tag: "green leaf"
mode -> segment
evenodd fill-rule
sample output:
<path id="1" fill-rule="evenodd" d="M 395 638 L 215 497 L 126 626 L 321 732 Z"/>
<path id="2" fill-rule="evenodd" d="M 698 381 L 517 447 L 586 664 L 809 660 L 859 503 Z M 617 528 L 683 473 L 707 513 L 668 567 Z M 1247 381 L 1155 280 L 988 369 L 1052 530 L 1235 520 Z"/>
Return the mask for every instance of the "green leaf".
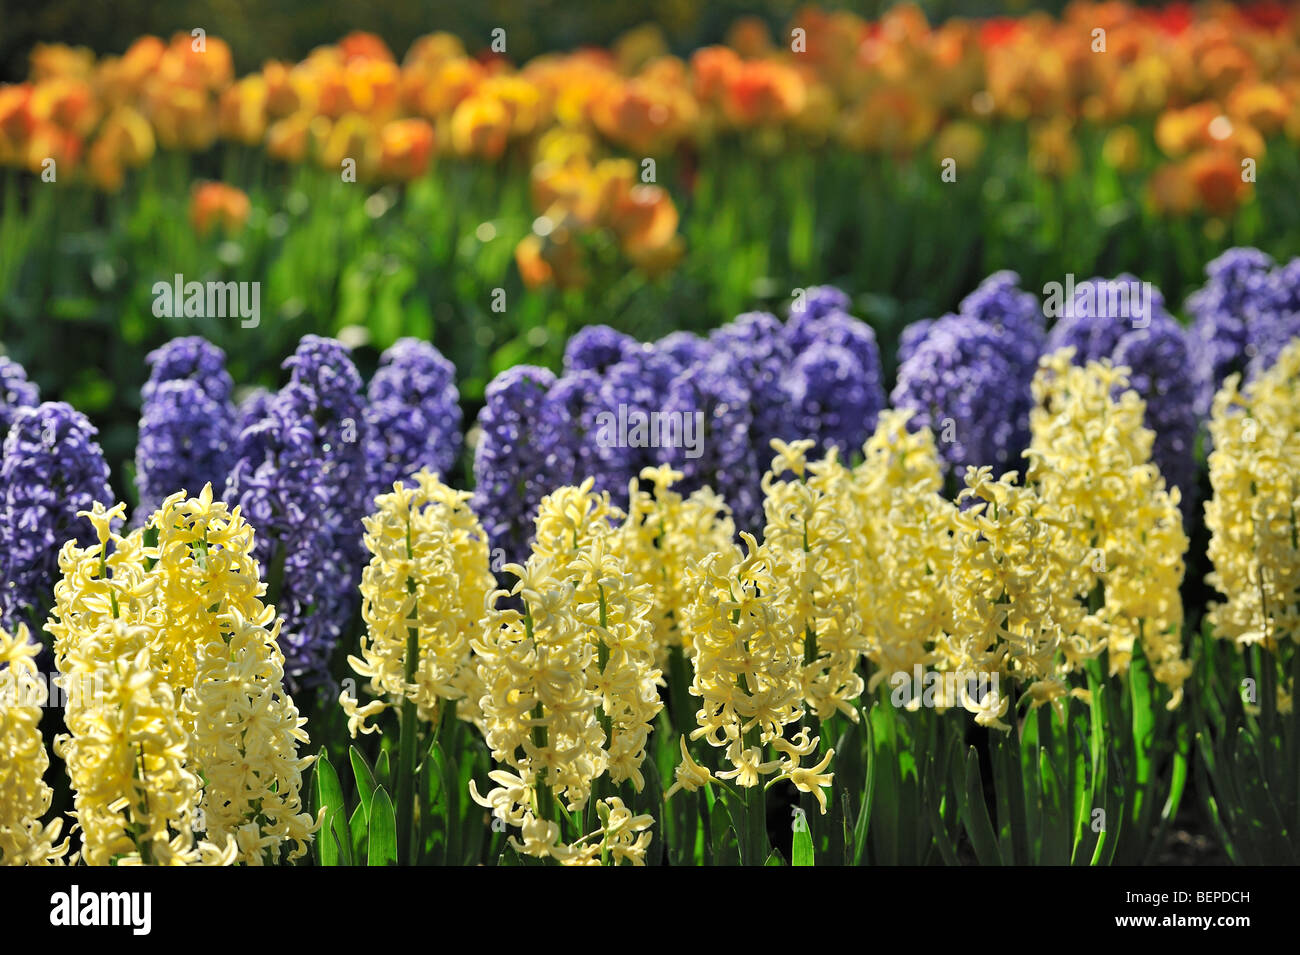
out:
<path id="1" fill-rule="evenodd" d="M 337 774 L 328 759 L 323 747 L 317 759 L 313 776 L 312 807 L 315 813 L 324 807 L 326 811 L 324 821 L 315 841 L 318 864 L 322 866 L 335 866 L 348 863 L 348 853 L 343 847 L 350 849 L 350 840 L 341 822 L 346 807 Z"/>
<path id="2" fill-rule="evenodd" d="M 785 861 L 778 849 L 773 849 L 767 858 L 764 864 L 765 867 L 781 867 L 785 866 Z"/>
<path id="3" fill-rule="evenodd" d="M 748 857 L 748 849 L 750 836 L 748 828 L 747 802 L 744 795 L 723 782 L 719 789 L 719 801 L 726 810 L 730 823 L 730 829 L 735 833 L 736 839 L 741 849 L 741 864 L 754 864 Z M 716 805 L 715 808 L 715 824 L 714 828 L 715 852 L 719 833 L 716 824 Z"/>
<path id="4" fill-rule="evenodd" d="M 396 820 L 391 800 L 383 786 L 375 790 L 369 824 L 369 836 L 367 865 L 372 866 L 382 866 L 395 865 L 397 861 L 397 845 Z"/>
<path id="5" fill-rule="evenodd" d="M 861 865 L 864 857 L 875 790 L 875 771 L 877 764 L 875 753 L 875 736 L 870 713 L 860 708 L 861 724 L 865 733 L 865 750 L 867 754 L 865 776 L 865 787 L 860 808 L 853 832 L 853 856 L 852 861 L 854 865 Z"/>
<path id="6" fill-rule="evenodd" d="M 807 820 L 805 818 L 800 825 L 796 825 L 793 834 L 792 857 L 792 866 L 799 867 L 814 866 L 814 849 Z"/>
<path id="7" fill-rule="evenodd" d="M 368 814 L 364 806 L 358 804 L 353 813 L 349 824 L 350 834 L 350 841 L 353 858 L 359 865 L 365 857 L 367 849 Z"/>
<path id="8" fill-rule="evenodd" d="M 1001 865 L 1004 861 L 999 851 L 997 840 L 983 795 L 978 754 L 973 746 L 967 749 L 964 784 L 959 789 L 961 800 L 961 814 L 980 865 Z M 959 768 L 954 763 L 953 774 L 960 773 Z"/>
<path id="9" fill-rule="evenodd" d="M 373 772 L 364 756 L 356 747 L 352 746 L 349 753 L 360 800 L 367 818 L 370 812 L 372 798 L 376 783 Z"/>

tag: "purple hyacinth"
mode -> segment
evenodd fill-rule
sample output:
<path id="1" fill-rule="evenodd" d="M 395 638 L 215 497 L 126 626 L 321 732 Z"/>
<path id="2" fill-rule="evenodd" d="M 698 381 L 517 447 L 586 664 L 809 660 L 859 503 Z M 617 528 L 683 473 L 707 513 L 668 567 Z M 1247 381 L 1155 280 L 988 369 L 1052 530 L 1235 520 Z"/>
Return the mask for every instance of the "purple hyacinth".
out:
<path id="1" fill-rule="evenodd" d="M 1023 377 L 1031 378 L 1044 347 L 1046 339 L 1044 316 L 1036 295 L 1020 289 L 1020 276 L 1012 270 L 1002 270 L 988 275 L 978 287 L 959 303 L 958 313 L 975 319 L 1004 335 L 1008 349 Z M 901 334 L 896 356 L 900 368 L 918 347 L 934 324 L 934 319 L 923 319 L 910 324 Z"/>
<path id="2" fill-rule="evenodd" d="M 408 479 L 423 467 L 447 479 L 460 454 L 462 416 L 453 365 L 432 344 L 405 337 L 385 351 L 368 389 L 366 454 L 369 489 L 368 500 L 391 489 L 395 481 Z"/>
<path id="3" fill-rule="evenodd" d="M 365 498 L 364 408 L 361 377 L 352 361 L 350 349 L 339 341 L 314 335 L 305 335 L 292 356 L 282 364 L 291 374 L 291 382 L 305 386 L 304 390 L 295 394 L 308 395 L 301 411 L 315 421 L 318 443 L 331 479 L 339 488 L 346 501 L 343 509 L 359 516 L 366 511 Z M 356 534 L 360 538 L 360 525 Z"/>
<path id="4" fill-rule="evenodd" d="M 630 336 L 605 325 L 587 325 L 571 336 L 566 346 L 563 363 L 565 372 L 586 370 L 602 373 L 611 366 L 627 358 L 640 349 L 640 343 Z"/>
<path id="5" fill-rule="evenodd" d="M 0 465 L 0 566 L 3 570 L 1 614 L 7 629 L 25 621 L 34 633 L 40 629 L 58 574 L 57 554 L 65 542 L 75 538 L 83 547 L 95 539 L 92 525 L 77 513 L 91 510 L 95 501 L 110 507 L 115 502 L 109 483 L 109 469 L 96 438 L 98 432 L 85 416 L 63 402 L 45 402 L 33 408 L 18 408 L 3 445 L 3 461 Z"/>
<path id="6" fill-rule="evenodd" d="M 338 605 L 344 591 L 349 589 L 350 575 L 343 574 L 335 536 L 326 516 L 334 503 L 313 422 L 300 411 L 312 401 L 303 385 L 290 383 L 272 400 L 263 417 L 240 436 L 243 453 L 232 469 L 226 491 L 227 501 L 238 504 L 257 534 L 255 554 L 267 577 L 270 597 L 284 621 L 279 641 L 286 658 L 286 673 L 295 687 L 325 682 L 329 657 L 342 629 Z"/>
<path id="7" fill-rule="evenodd" d="M 749 396 L 754 446 L 761 460 L 769 455 L 771 438 L 789 435 L 790 414 L 780 383 L 795 358 L 784 324 L 775 316 L 765 312 L 749 312 L 736 317 L 733 321 L 715 330 L 709 339 L 714 351 L 711 363 L 718 373 L 732 376 L 744 387 Z"/>
<path id="8" fill-rule="evenodd" d="M 1274 266 L 1273 259 L 1254 248 L 1232 248 L 1206 265 L 1207 283 L 1187 299 L 1187 310 L 1193 320 L 1191 335 L 1192 357 L 1198 381 L 1196 410 L 1202 417 L 1209 413 L 1214 394 L 1228 375 L 1244 369 L 1251 356 L 1247 349 L 1254 344 L 1250 328 L 1258 315 L 1272 311 L 1277 299 L 1276 287 L 1270 287 L 1269 278 Z"/>
<path id="9" fill-rule="evenodd" d="M 140 499 L 136 514 L 147 518 L 169 494 L 182 490 L 196 496 L 209 482 L 219 494 L 228 474 L 233 442 L 232 410 L 229 404 L 219 404 L 195 380 L 181 379 L 159 383 L 145 402 L 139 427 L 136 455 L 136 482 Z"/>
<path id="10" fill-rule="evenodd" d="M 680 490 L 686 493 L 709 485 L 730 504 L 737 527 L 757 532 L 762 527 L 761 462 L 767 463 L 754 445 L 749 395 L 742 384 L 713 363 L 689 367 L 677 375 L 670 386 L 663 412 L 680 423 L 684 437 L 689 426 L 691 440 L 684 440 L 667 451 L 665 461 L 683 474 Z"/>
<path id="11" fill-rule="evenodd" d="M 233 381 L 225 366 L 226 353 L 200 336 L 188 336 L 174 339 L 146 355 L 146 362 L 150 367 L 150 375 L 142 389 L 142 399 L 147 402 L 155 389 L 165 381 L 191 380 L 197 383 L 212 400 L 223 405 L 231 399 Z"/>
<path id="12" fill-rule="evenodd" d="M 816 342 L 801 353 L 782 382 L 783 392 L 787 395 L 793 418 L 792 435 L 815 439 L 818 453 L 826 453 L 832 446 L 838 448 L 841 461 L 850 462 L 854 454 L 859 454 L 874 429 L 878 415 L 885 403 L 877 366 L 875 375 L 864 374 L 860 359 L 846 347 L 827 342 Z"/>
<path id="13" fill-rule="evenodd" d="M 1022 369 L 1027 369 L 1031 377 L 1045 343 L 1045 322 L 1043 312 L 1035 295 L 1019 288 L 1020 277 L 1015 271 L 1003 270 L 991 274 L 983 280 L 977 288 L 961 301 L 958 311 L 989 325 L 1005 335 L 1012 350 L 1013 358 Z"/>
<path id="14" fill-rule="evenodd" d="M 1185 515 L 1190 513 L 1195 492 L 1196 474 L 1194 449 L 1198 420 L 1195 408 L 1197 386 L 1187 334 L 1165 309 L 1163 296 L 1152 287 L 1147 314 L 1124 318 L 1108 305 L 1101 307 L 1102 295 L 1120 283 L 1138 281 L 1125 274 L 1108 283 L 1095 279 L 1079 285 L 1071 312 L 1057 322 L 1050 336 L 1050 350 L 1073 346 L 1076 364 L 1103 359 L 1130 368 L 1130 385 L 1146 402 L 1145 424 L 1156 433 L 1152 456 L 1170 486 L 1178 486 L 1183 494 Z"/>
<path id="15" fill-rule="evenodd" d="M 1195 444 L 1198 422 L 1194 407 L 1196 383 L 1191 371 L 1191 360 L 1185 331 L 1166 313 L 1157 313 L 1148 327 L 1130 331 L 1121 338 L 1113 353 L 1113 363 L 1130 368 L 1130 385 L 1144 400 L 1146 407 L 1144 422 L 1155 434 L 1152 456 L 1168 485 L 1181 489 L 1185 516 L 1191 514 L 1196 492 L 1196 475 Z"/>
<path id="16" fill-rule="evenodd" d="M 926 318 L 911 322 L 901 332 L 895 354 L 897 364 L 901 367 L 920 345 L 928 334 L 930 329 L 935 323 L 935 319 Z"/>
<path id="17" fill-rule="evenodd" d="M 1300 335 L 1300 258 L 1296 258 L 1284 266 L 1280 266 L 1267 275 L 1261 296 L 1262 304 L 1251 325 L 1250 338 L 1244 350 L 1247 361 L 1247 377 L 1254 377 L 1274 364 L 1282 351 L 1292 340 Z"/>
<path id="18" fill-rule="evenodd" d="M 654 348 L 674 360 L 681 369 L 689 369 L 707 362 L 713 357 L 714 350 L 709 341 L 690 332 L 679 331 L 671 333 L 655 343 Z"/>
<path id="19" fill-rule="evenodd" d="M 795 361 L 782 377 L 781 388 L 792 406 L 783 439 L 814 438 L 819 454 L 835 445 L 846 462 L 859 452 L 874 428 L 877 415 L 885 403 L 880 354 L 873 329 L 864 322 L 844 312 L 822 308 L 793 313 L 787 326 L 787 335 Z M 816 291 L 834 301 L 848 301 L 845 296 L 834 297 L 824 288 Z"/>
<path id="20" fill-rule="evenodd" d="M 240 438 L 248 428 L 262 420 L 269 412 L 271 404 L 274 398 L 274 392 L 262 387 L 256 387 L 249 390 L 236 407 L 236 424 L 236 456 L 242 455 L 242 448 L 239 442 Z"/>
<path id="21" fill-rule="evenodd" d="M 147 518 L 167 496 L 181 489 L 197 495 L 208 482 L 219 492 L 227 478 L 236 436 L 236 413 L 231 398 L 234 383 L 226 369 L 224 352 L 199 336 L 174 339 L 146 356 L 152 371 L 142 390 L 142 408 L 136 454 L 136 484 L 140 502 L 135 512 L 137 522 Z"/>
<path id="22" fill-rule="evenodd" d="M 553 489 L 550 485 L 573 453 L 569 448 L 546 447 L 546 436 L 554 430 L 543 421 L 543 416 L 553 413 L 547 397 L 557 378 L 549 369 L 519 364 L 498 374 L 488 385 L 477 422 L 480 433 L 473 464 L 476 486 L 472 505 L 490 539 L 493 548 L 502 550 L 507 561 L 521 563 L 526 559 L 537 508 L 542 498 Z"/>
<path id="23" fill-rule="evenodd" d="M 881 365 L 879 350 L 874 331 L 866 323 L 843 312 L 830 312 L 819 318 L 810 318 L 803 316 L 792 316 L 787 327 L 787 336 L 792 354 L 797 356 L 818 344 L 836 345 L 845 349 L 852 354 L 861 374 L 867 378 L 871 386 L 880 388 Z"/>
<path id="24" fill-rule="evenodd" d="M 836 286 L 811 286 L 804 290 L 802 301 L 796 300 L 791 307 L 791 319 L 806 319 L 815 320 L 823 318 L 835 312 L 848 312 L 851 305 L 849 296 Z"/>
<path id="25" fill-rule="evenodd" d="M 35 407 L 40 401 L 38 387 L 28 379 L 25 369 L 18 363 L 4 356 L 0 356 L 0 440 L 10 427 L 17 411 L 21 408 Z"/>
<path id="26" fill-rule="evenodd" d="M 673 380 L 682 369 L 670 355 L 648 345 L 643 346 L 609 368 L 604 375 L 594 407 L 597 430 L 595 456 L 597 490 L 608 491 L 613 502 L 622 508 L 628 504 L 628 485 L 645 467 L 665 462 L 668 449 L 656 446 L 658 438 L 647 425 L 644 435 L 636 432 L 637 421 L 649 422 L 651 414 L 661 412 Z"/>
<path id="27" fill-rule="evenodd" d="M 1016 467 L 1028 435 L 1029 381 L 1024 378 L 1003 334 L 972 316 L 950 315 L 935 322 L 927 336 L 900 368 L 892 399 L 894 407 L 913 410 L 912 425 L 932 429 L 941 455 L 949 469 L 959 473 L 967 465 L 990 465 L 998 472 Z"/>
<path id="28" fill-rule="evenodd" d="M 596 417 L 602 382 L 601 376 L 594 371 L 582 370 L 564 374 L 555 381 L 548 391 L 535 428 L 539 447 L 545 448 L 544 469 L 538 476 L 539 483 L 551 490 L 570 484 L 579 483 L 588 476 L 593 477 L 602 490 L 619 476 L 606 476 L 598 453 Z"/>
<path id="29" fill-rule="evenodd" d="M 1078 283 L 1072 300 L 1057 321 L 1048 337 L 1048 348 L 1052 351 L 1068 346 L 1076 348 L 1076 359 L 1093 360 L 1112 356 L 1122 337 L 1137 328 L 1169 319 L 1161 292 L 1127 273 L 1111 279 L 1094 278 Z M 1142 303 L 1143 290 L 1149 291 L 1150 301 Z M 1122 298 L 1126 296 L 1129 304 L 1125 309 Z"/>
<path id="30" fill-rule="evenodd" d="M 281 638 L 286 658 L 286 671 L 294 687 L 328 684 L 328 661 L 353 609 L 352 595 L 359 580 L 363 554 L 361 519 L 366 512 L 366 423 L 364 419 L 360 377 L 345 345 L 309 334 L 283 366 L 291 372 L 289 382 L 266 403 L 264 415 L 240 434 L 239 455 L 227 483 L 227 499 L 240 505 L 257 532 L 257 555 L 272 581 L 273 595 L 285 621 Z"/>

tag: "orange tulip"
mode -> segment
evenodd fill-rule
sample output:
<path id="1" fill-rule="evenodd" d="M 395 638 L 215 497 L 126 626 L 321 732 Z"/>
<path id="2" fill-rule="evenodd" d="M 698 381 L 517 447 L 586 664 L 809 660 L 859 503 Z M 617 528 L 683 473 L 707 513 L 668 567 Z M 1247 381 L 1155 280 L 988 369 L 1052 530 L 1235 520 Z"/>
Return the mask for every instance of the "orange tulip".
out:
<path id="1" fill-rule="evenodd" d="M 1167 110 L 1158 118 L 1155 130 L 1156 143 L 1163 153 L 1171 158 L 1178 158 L 1197 148 L 1209 144 L 1209 126 L 1219 114 L 1219 108 L 1213 103 L 1199 103 L 1180 110 L 1176 109 Z"/>
<path id="2" fill-rule="evenodd" d="M 409 181 L 422 176 L 428 169 L 434 146 L 434 131 L 432 125 L 422 119 L 406 119 L 389 122 L 381 129 L 379 169 L 382 176 Z"/>
<path id="3" fill-rule="evenodd" d="M 712 46 L 697 50 L 691 57 L 690 65 L 693 79 L 693 91 L 698 100 L 707 102 L 720 103 L 725 95 L 727 89 L 735 80 L 743 69 L 743 60 L 731 49 L 724 46 Z"/>
<path id="4" fill-rule="evenodd" d="M 1234 88 L 1227 101 L 1227 113 L 1234 121 L 1248 125 L 1264 135 L 1273 135 L 1282 129 L 1291 111 L 1291 102 L 1283 91 L 1276 86 L 1266 83 L 1243 83 Z"/>
<path id="5" fill-rule="evenodd" d="M 276 61 L 268 61 L 263 66 L 261 78 L 266 90 L 265 110 L 269 119 L 278 119 L 289 115 L 302 107 L 302 101 L 292 81 L 291 69 L 289 65 Z"/>
<path id="6" fill-rule="evenodd" d="M 411 45 L 403 61 L 404 69 L 423 67 L 434 67 L 451 60 L 466 58 L 466 50 L 460 38 L 450 33 L 437 32 L 419 37 Z"/>
<path id="7" fill-rule="evenodd" d="M 249 216 L 250 203 L 246 194 L 237 188 L 218 182 L 204 182 L 196 185 L 193 189 L 190 208 L 191 221 L 199 236 L 206 236 L 217 226 L 229 233 L 234 233 L 243 228 Z"/>
<path id="8" fill-rule="evenodd" d="M 121 106 L 108 116 L 87 153 L 87 170 L 93 182 L 102 189 L 112 191 L 120 188 L 123 182 L 126 168 L 142 165 L 154 154 L 155 142 L 152 128 L 144 117 L 129 107 Z"/>
<path id="9" fill-rule="evenodd" d="M 395 112 L 398 100 L 400 72 L 395 64 L 389 60 L 361 58 L 351 60 L 341 74 L 343 111 L 378 117 L 388 116 Z"/>
<path id="10" fill-rule="evenodd" d="M 266 81 L 260 74 L 254 74 L 237 82 L 222 93 L 219 103 L 219 123 L 222 136 L 249 145 L 255 144 L 261 140 L 266 130 L 269 89 Z"/>
<path id="11" fill-rule="evenodd" d="M 1207 150 L 1194 155 L 1187 161 L 1187 174 L 1201 204 L 1213 215 L 1226 217 L 1232 214 L 1236 209 L 1252 192 L 1253 186 L 1243 180 L 1242 167 L 1238 158 L 1227 150 Z"/>
<path id="12" fill-rule="evenodd" d="M 116 69 L 113 79 L 133 95 L 139 91 L 145 79 L 156 72 L 166 50 L 166 46 L 160 38 L 146 35 L 136 40 L 126 51 Z"/>
<path id="13" fill-rule="evenodd" d="M 202 38 L 201 49 L 196 49 L 200 41 L 189 33 L 177 32 L 157 63 L 157 73 L 165 82 L 192 84 L 208 90 L 219 91 L 233 82 L 233 60 L 229 46 L 220 38 L 206 35 Z"/>
<path id="14" fill-rule="evenodd" d="M 95 58 L 93 51 L 85 47 L 71 47 L 64 44 L 49 44 L 37 43 L 30 54 L 30 78 L 32 82 L 42 82 L 54 79 L 72 79 L 89 81 L 93 77 Z"/>
<path id="15" fill-rule="evenodd" d="M 878 89 L 865 98 L 854 110 L 846 114 L 841 131 L 843 140 L 853 148 L 882 150 L 886 152 L 903 154 L 913 152 L 933 133 L 938 121 L 938 115 L 932 106 L 909 88 L 900 86 Z"/>
<path id="16" fill-rule="evenodd" d="M 475 156 L 491 160 L 499 159 L 507 147 L 511 124 L 510 114 L 500 101 L 491 97 L 472 95 L 456 107 L 451 120 L 451 136 L 453 149 L 461 156 Z"/>
<path id="17" fill-rule="evenodd" d="M 545 237 L 535 234 L 530 234 L 520 241 L 515 250 L 515 259 L 522 279 L 527 287 L 532 288 L 554 285 L 560 288 L 575 288 L 584 285 L 589 278 L 581 264 L 581 251 L 568 229 L 562 226 L 548 233 Z"/>
<path id="18" fill-rule="evenodd" d="M 394 57 L 385 42 L 375 34 L 361 31 L 354 31 L 340 40 L 338 45 L 345 59 L 349 61 L 354 59 L 373 60 L 394 63 Z"/>
<path id="19" fill-rule="evenodd" d="M 310 142 L 310 128 L 313 116 L 305 112 L 298 112 L 272 123 L 267 130 L 266 138 L 268 154 L 282 161 L 295 163 L 303 161 L 308 153 Z"/>
<path id="20" fill-rule="evenodd" d="M 762 56 L 771 51 L 773 44 L 771 34 L 765 22 L 758 17 L 746 16 L 735 21 L 726 33 L 726 44 L 736 50 L 742 57 L 751 58 Z"/>
<path id="21" fill-rule="evenodd" d="M 642 155 L 671 149 L 683 123 L 684 107 L 673 90 L 667 90 L 657 85 L 636 79 L 614 84 L 591 103 L 591 118 L 598 130 L 611 141 Z"/>
<path id="22" fill-rule="evenodd" d="M 54 160 L 57 174 L 61 180 L 76 170 L 84 148 L 84 142 L 78 135 L 53 123 L 43 122 L 36 125 L 26 143 L 25 165 L 33 173 L 43 173 L 47 160 Z"/>
<path id="23" fill-rule="evenodd" d="M 28 109 L 35 122 L 51 122 L 83 136 L 91 131 L 98 122 L 100 107 L 89 83 L 83 80 L 71 79 L 56 79 L 35 85 L 32 90 Z"/>
<path id="24" fill-rule="evenodd" d="M 0 139 L 15 143 L 28 139 L 35 124 L 29 107 L 32 89 L 28 83 L 15 85 L 0 86 Z"/>
<path id="25" fill-rule="evenodd" d="M 344 161 L 349 159 L 355 162 L 358 177 L 364 179 L 370 177 L 374 171 L 377 159 L 377 145 L 374 126 L 368 118 L 356 113 L 347 113 L 329 125 L 327 133 L 319 138 L 319 158 L 322 166 L 334 173 L 342 171 Z M 314 131 L 325 132 L 324 117 L 317 117 L 318 124 L 313 127 Z"/>
<path id="26" fill-rule="evenodd" d="M 216 138 L 218 130 L 216 109 L 206 90 L 198 86 L 158 81 L 149 83 L 146 99 L 146 113 L 152 121 L 159 141 L 165 148 L 206 149 Z"/>
<path id="27" fill-rule="evenodd" d="M 632 256 L 647 254 L 669 245 L 675 236 L 679 220 L 678 212 L 668 193 L 658 186 L 638 185 L 617 197 L 610 212 L 610 224 L 619 237 L 623 250 Z"/>
<path id="28" fill-rule="evenodd" d="M 743 126 L 777 123 L 790 118 L 803 108 L 806 96 L 803 80 L 795 70 L 773 60 L 746 62 L 728 86 L 724 106 L 726 114 L 733 123 Z"/>

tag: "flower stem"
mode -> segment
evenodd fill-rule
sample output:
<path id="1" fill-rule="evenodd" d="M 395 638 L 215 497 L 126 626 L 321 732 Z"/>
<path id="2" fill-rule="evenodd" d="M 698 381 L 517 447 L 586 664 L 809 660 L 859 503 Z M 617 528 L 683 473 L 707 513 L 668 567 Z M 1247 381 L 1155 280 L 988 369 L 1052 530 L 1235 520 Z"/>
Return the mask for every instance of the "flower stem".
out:
<path id="1" fill-rule="evenodd" d="M 398 840 L 398 860 L 409 865 L 415 865 L 413 831 L 415 766 L 418 729 L 417 709 L 408 692 L 404 692 L 401 708 L 398 766 L 395 809 Z M 404 664 L 404 683 L 407 688 L 413 684 L 419 661 L 418 627 L 410 627 L 408 631 Z M 414 583 L 408 579 L 408 590 L 414 592 Z M 418 620 L 418 611 L 413 610 L 414 616 Z"/>

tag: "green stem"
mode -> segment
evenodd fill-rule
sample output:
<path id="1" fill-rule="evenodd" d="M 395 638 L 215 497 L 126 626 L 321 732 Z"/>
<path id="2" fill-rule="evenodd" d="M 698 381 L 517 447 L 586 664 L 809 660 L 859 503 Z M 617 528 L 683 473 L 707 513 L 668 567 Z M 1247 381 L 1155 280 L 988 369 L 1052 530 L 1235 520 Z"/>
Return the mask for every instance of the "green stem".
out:
<path id="1" fill-rule="evenodd" d="M 398 860 L 409 865 L 415 865 L 413 832 L 415 785 L 415 769 L 418 729 L 417 707 L 410 697 L 408 688 L 414 683 L 419 661 L 418 624 L 408 628 L 405 651 L 403 697 L 400 716 L 400 729 L 395 811 L 398 840 Z M 408 557 L 413 556 L 410 527 L 408 523 L 406 546 Z M 417 592 L 415 580 L 408 578 L 406 584 L 408 593 L 414 596 Z M 412 607 L 412 620 L 419 620 L 418 597 Z"/>
<path id="2" fill-rule="evenodd" d="M 542 820 L 551 820 L 553 815 L 553 801 L 551 787 L 544 779 L 544 770 L 539 770 L 536 779 L 536 804 L 537 817 Z M 531 729 L 532 742 L 537 750 L 545 750 L 548 744 L 546 725 L 540 721 L 544 719 L 544 709 L 539 701 L 534 708 L 532 715 L 535 722 Z M 533 619 L 525 601 L 524 608 L 524 622 L 526 635 L 530 644 L 535 644 Z"/>
<path id="3" fill-rule="evenodd" d="M 748 831 L 750 847 L 748 860 L 744 860 L 745 864 L 760 866 L 765 863 L 768 843 L 766 831 L 766 788 L 760 779 L 759 784 L 747 788 L 745 792 L 746 813 L 748 817 Z M 761 748 L 760 731 L 755 727 L 746 734 L 746 746 L 757 746 Z"/>
<path id="4" fill-rule="evenodd" d="M 396 794 L 396 818 L 399 859 L 413 866 L 413 836 L 415 765 L 418 730 L 418 717 L 416 704 L 405 694 L 401 706 L 398 768 Z M 407 637 L 405 668 L 405 682 L 408 686 L 413 683 L 419 654 L 417 630 L 412 627 Z"/>

